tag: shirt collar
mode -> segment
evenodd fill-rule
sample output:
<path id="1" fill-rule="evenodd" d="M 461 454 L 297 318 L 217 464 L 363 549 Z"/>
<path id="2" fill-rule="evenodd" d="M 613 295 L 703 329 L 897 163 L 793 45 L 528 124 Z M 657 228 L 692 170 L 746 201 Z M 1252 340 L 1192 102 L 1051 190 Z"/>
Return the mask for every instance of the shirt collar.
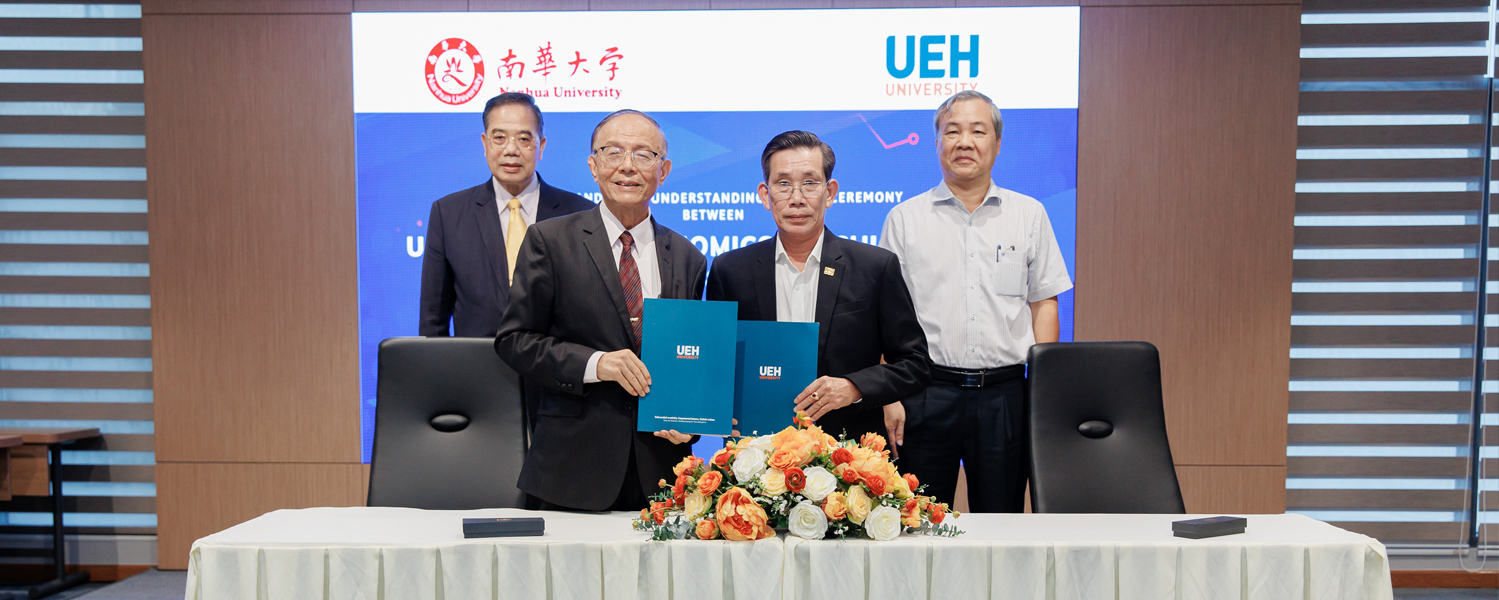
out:
<path id="1" fill-rule="evenodd" d="M 514 196 L 520 200 L 522 213 L 527 216 L 535 216 L 539 202 L 539 185 L 540 177 L 534 173 L 531 180 L 518 196 Z M 512 196 L 499 183 L 497 178 L 492 177 L 492 185 L 499 208 L 503 211 L 508 205 L 508 201 Z"/>
<path id="2" fill-rule="evenodd" d="M 626 230 L 621 220 L 610 211 L 606 203 L 600 201 L 598 205 L 602 216 L 606 232 L 611 244 L 618 243 L 619 235 Z M 654 237 L 653 219 L 649 215 L 638 224 L 629 230 L 637 247 L 653 243 Z"/>
<path id="3" fill-rule="evenodd" d="M 824 235 L 819 235 L 815 244 L 804 265 L 803 271 L 814 268 L 820 264 L 820 258 L 823 247 Z M 779 264 L 785 264 L 794 266 L 784 248 L 779 233 L 775 237 L 775 262 Z"/>
<path id="4" fill-rule="evenodd" d="M 933 203 L 947 202 L 957 204 L 962 204 L 957 199 L 945 181 L 940 183 L 931 191 Z M 1002 203 L 1003 197 L 1003 189 L 998 186 L 991 180 L 989 188 L 986 194 L 985 201 L 980 206 L 987 205 L 991 203 L 998 204 Z"/>

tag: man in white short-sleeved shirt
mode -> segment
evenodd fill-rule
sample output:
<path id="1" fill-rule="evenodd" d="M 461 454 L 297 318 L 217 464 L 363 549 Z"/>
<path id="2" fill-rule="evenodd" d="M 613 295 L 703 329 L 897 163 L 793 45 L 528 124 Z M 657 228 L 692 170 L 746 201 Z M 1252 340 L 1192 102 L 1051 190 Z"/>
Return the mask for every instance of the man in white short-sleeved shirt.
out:
<path id="1" fill-rule="evenodd" d="M 1001 145 L 1002 116 L 988 96 L 968 90 L 946 100 L 936 112 L 937 149 L 944 182 L 896 206 L 887 217 L 880 245 L 897 254 L 933 359 L 932 383 L 926 392 L 886 407 L 886 426 L 899 446 L 899 466 L 903 472 L 914 473 L 941 502 L 953 502 L 960 461 L 965 469 L 972 512 L 1022 512 L 1028 464 L 1023 392 L 1024 363 L 1031 345 L 1059 340 L 1057 296 L 1073 287 L 1044 207 L 1035 199 L 995 185 L 990 176 Z"/>

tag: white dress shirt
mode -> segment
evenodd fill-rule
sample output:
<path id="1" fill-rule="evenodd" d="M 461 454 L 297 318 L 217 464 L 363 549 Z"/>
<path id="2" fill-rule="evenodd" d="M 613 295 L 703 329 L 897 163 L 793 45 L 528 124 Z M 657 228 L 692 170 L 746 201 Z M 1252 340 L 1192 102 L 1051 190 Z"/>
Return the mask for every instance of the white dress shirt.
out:
<path id="1" fill-rule="evenodd" d="M 880 245 L 897 255 L 934 363 L 948 368 L 989 369 L 1023 363 L 1035 339 L 1029 303 L 1051 298 L 1073 288 L 1044 205 L 1032 198 L 991 184 L 984 202 L 971 214 L 944 183 L 893 208 L 886 218 Z"/>
<path id="2" fill-rule="evenodd" d="M 629 230 L 633 238 L 632 253 L 640 275 L 642 290 L 642 298 L 659 298 L 661 289 L 661 280 L 654 236 L 653 221 L 649 215 L 645 219 Z M 623 245 L 619 237 L 626 230 L 621 220 L 611 213 L 607 205 L 601 202 L 599 207 L 603 220 L 606 234 L 611 241 L 611 249 L 617 269 L 623 250 Z M 598 361 L 604 352 L 596 351 L 589 359 L 585 368 L 584 383 L 596 383 L 601 381 L 597 376 Z"/>
<path id="3" fill-rule="evenodd" d="M 497 178 L 492 178 L 492 184 L 496 197 L 502 231 L 509 225 L 509 212 L 508 203 L 511 198 L 519 198 L 521 216 L 527 227 L 535 224 L 537 220 L 537 212 L 539 204 L 539 178 L 533 174 L 531 180 L 519 195 L 512 195 L 499 183 Z"/>
<path id="4" fill-rule="evenodd" d="M 775 274 L 777 322 L 814 322 L 818 287 L 820 258 L 823 247 L 823 237 L 820 232 L 816 242 L 800 271 L 783 248 L 780 235 L 775 236 Z"/>

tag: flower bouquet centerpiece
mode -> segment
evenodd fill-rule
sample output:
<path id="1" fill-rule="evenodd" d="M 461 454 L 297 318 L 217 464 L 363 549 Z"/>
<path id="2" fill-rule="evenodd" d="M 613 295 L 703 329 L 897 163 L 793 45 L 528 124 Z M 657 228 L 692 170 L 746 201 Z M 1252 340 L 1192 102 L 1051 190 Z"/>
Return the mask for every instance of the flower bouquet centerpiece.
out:
<path id="1" fill-rule="evenodd" d="M 690 455 L 674 467 L 675 482 L 660 481 L 664 491 L 652 497 L 651 507 L 643 510 L 633 524 L 637 530 L 652 531 L 654 540 L 697 539 L 757 540 L 775 536 L 775 529 L 785 527 L 791 534 L 806 539 L 859 537 L 888 542 L 903 533 L 955 536 L 963 533 L 943 520 L 960 515 L 947 506 L 919 493 L 924 488 L 913 474 L 900 475 L 890 461 L 885 439 L 877 434 L 866 434 L 858 441 L 834 439 L 797 412 L 793 426 L 771 435 L 732 439 L 707 462 Z"/>

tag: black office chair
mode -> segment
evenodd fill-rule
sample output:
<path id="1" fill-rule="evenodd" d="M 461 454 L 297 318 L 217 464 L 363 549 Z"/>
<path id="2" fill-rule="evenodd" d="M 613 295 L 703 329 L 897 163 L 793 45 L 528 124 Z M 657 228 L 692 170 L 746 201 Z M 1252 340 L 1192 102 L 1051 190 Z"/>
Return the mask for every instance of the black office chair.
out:
<path id="1" fill-rule="evenodd" d="M 1163 411 L 1159 356 L 1156 347 L 1146 342 L 1039 343 L 1030 350 L 1027 381 L 1031 459 L 1030 497 L 1035 513 L 1140 513 L 1179 514 L 1185 512 L 1168 440 Z"/>
<path id="2" fill-rule="evenodd" d="M 525 508 L 526 495 L 515 487 L 527 448 L 526 416 L 518 376 L 495 353 L 492 338 L 390 338 L 379 344 L 376 417 L 367 505 L 432 509 Z"/>

